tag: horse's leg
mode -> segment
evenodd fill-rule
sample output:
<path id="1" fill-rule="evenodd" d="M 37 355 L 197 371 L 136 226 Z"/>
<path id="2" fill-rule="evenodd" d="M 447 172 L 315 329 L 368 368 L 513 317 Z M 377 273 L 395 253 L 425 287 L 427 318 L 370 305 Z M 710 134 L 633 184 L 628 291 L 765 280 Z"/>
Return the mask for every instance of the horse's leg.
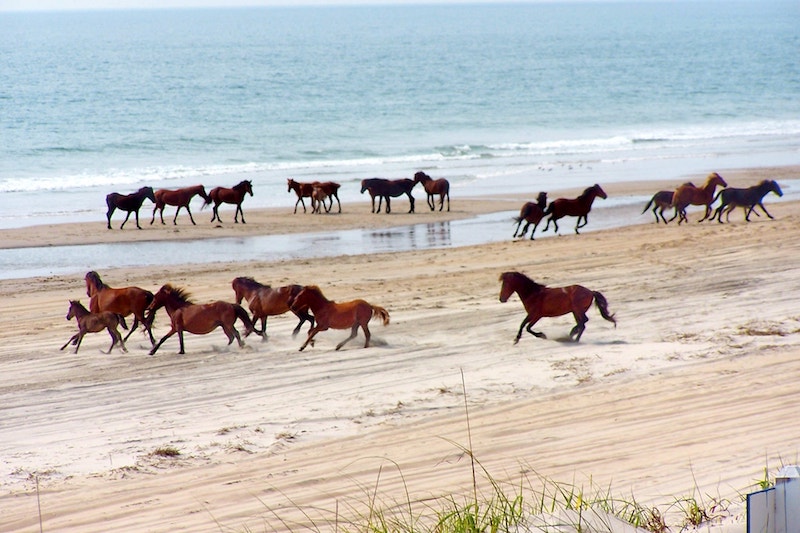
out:
<path id="1" fill-rule="evenodd" d="M 579 228 L 584 227 L 588 222 L 588 220 L 587 215 L 582 215 L 580 216 L 579 216 L 576 224 L 575 231 L 576 234 L 579 234 Z M 582 219 L 586 221 L 582 225 L 581 222 Z"/>
<path id="2" fill-rule="evenodd" d="M 414 213 L 415 211 L 415 199 L 411 194 L 410 192 L 406 194 L 409 198 L 410 204 L 410 208 L 409 213 Z"/>
<path id="3" fill-rule="evenodd" d="M 124 340 L 128 340 L 132 333 L 136 330 L 139 323 L 139 321 L 138 317 L 134 314 L 134 321 L 132 326 L 129 330 L 128 334 L 125 336 Z"/>
<path id="4" fill-rule="evenodd" d="M 235 223 L 239 223 L 236 217 L 236 214 L 241 214 L 242 222 L 242 224 L 246 224 L 242 208 L 241 203 L 237 205 L 237 209 L 235 213 Z"/>
<path id="5" fill-rule="evenodd" d="M 63 351 L 70 343 L 75 343 L 77 342 L 77 338 L 79 334 L 75 334 L 59 349 Z"/>
<path id="6" fill-rule="evenodd" d="M 338 213 L 341 213 L 341 204 L 338 195 L 338 193 L 334 194 L 334 195 L 336 198 L 338 206 Z M 331 201 L 331 208 L 332 206 L 332 199 Z"/>
<path id="7" fill-rule="evenodd" d="M 215 204 L 212 209 L 212 217 L 211 222 L 213 222 L 216 220 L 220 222 L 221 224 L 221 220 L 218 214 L 218 204 L 215 203 Z"/>
<path id="8" fill-rule="evenodd" d="M 428 194 L 427 197 L 427 203 L 431 211 L 435 211 L 435 204 L 434 195 L 432 194 Z"/>
<path id="9" fill-rule="evenodd" d="M 111 326 L 107 326 L 107 330 L 110 336 L 111 336 L 112 342 L 107 352 L 104 353 L 109 354 L 110 354 L 118 339 L 119 333 L 114 331 Z"/>
<path id="10" fill-rule="evenodd" d="M 526 315 L 526 316 L 521 323 L 517 334 L 514 341 L 514 344 L 517 344 L 521 338 L 523 330 L 528 323 L 530 319 L 530 315 Z"/>
<path id="11" fill-rule="evenodd" d="M 370 344 L 371 334 L 366 321 L 362 326 L 366 339 L 364 347 L 365 348 L 369 347 Z"/>
<path id="12" fill-rule="evenodd" d="M 107 229 L 112 229 L 111 222 L 111 218 L 116 208 L 112 205 L 109 205 L 107 213 Z M 124 221 L 123 224 L 124 226 Z"/>
<path id="13" fill-rule="evenodd" d="M 707 219 L 709 216 L 711 212 L 711 208 L 709 204 L 706 204 L 705 208 L 706 208 L 704 216 L 700 219 L 699 218 L 698 222 L 701 222 Z"/>
<path id="14" fill-rule="evenodd" d="M 761 201 L 760 200 L 757 204 L 764 212 L 770 219 L 774 219 L 774 218 L 766 209 Z M 751 211 L 756 212 L 754 213 L 758 214 L 756 210 L 755 211 L 755 206 L 756 205 L 752 206 Z"/>
<path id="15" fill-rule="evenodd" d="M 589 320 L 587 315 L 583 312 L 579 313 L 577 312 L 573 312 L 576 322 L 576 326 L 573 327 L 569 335 L 570 339 L 577 335 L 574 341 L 578 343 L 582 334 L 585 329 L 585 325 Z"/>
<path id="16" fill-rule="evenodd" d="M 345 344 L 357 336 L 357 331 L 359 326 L 358 322 L 354 323 L 351 329 L 351 333 L 349 337 L 348 337 L 337 345 L 336 348 L 337 351 Z M 367 338 L 367 344 L 365 347 L 369 346 L 368 345 L 369 338 Z"/>
<path id="17" fill-rule="evenodd" d="M 312 342 L 313 337 L 321 330 L 319 327 L 313 327 L 309 332 L 307 339 L 299 349 L 299 351 L 303 351 L 310 342 Z"/>
<path id="18" fill-rule="evenodd" d="M 184 333 L 183 329 L 179 329 L 178 332 L 180 348 L 179 354 L 185 354 L 184 343 Z"/>
<path id="19" fill-rule="evenodd" d="M 169 332 L 163 337 L 161 339 L 157 344 L 155 344 L 149 353 L 149 355 L 154 355 L 156 352 L 165 341 L 170 337 L 176 333 L 176 330 L 172 327 Z"/>
<path id="20" fill-rule="evenodd" d="M 136 224 L 137 229 L 142 229 L 139 223 L 139 210 L 137 209 L 134 211 Z"/>
<path id="21" fill-rule="evenodd" d="M 533 227 L 532 232 L 531 230 L 530 240 L 534 240 L 534 235 L 537 228 L 539 222 L 536 222 Z"/>
<path id="22" fill-rule="evenodd" d="M 131 213 L 132 212 L 128 211 L 126 216 L 120 227 L 120 229 L 123 229 L 126 222 L 128 221 L 131 214 Z"/>
<path id="23" fill-rule="evenodd" d="M 186 210 L 193 225 L 197 225 L 196 224 L 191 213 L 188 202 L 185 207 Z M 177 211 L 176 213 L 176 219 L 177 217 Z"/>
<path id="24" fill-rule="evenodd" d="M 387 214 L 391 213 L 390 201 L 391 197 L 387 194 L 384 198 L 386 203 L 385 212 Z M 379 203 L 379 212 L 380 210 L 380 201 Z"/>
<path id="25" fill-rule="evenodd" d="M 75 349 L 74 353 L 77 354 L 81 343 L 82 339 L 86 332 L 85 330 L 81 329 L 78 334 L 78 336 L 75 343 Z"/>
<path id="26" fill-rule="evenodd" d="M 448 208 L 447 210 L 449 213 L 450 209 L 450 200 L 449 189 L 446 195 L 447 197 L 447 204 Z"/>
<path id="27" fill-rule="evenodd" d="M 121 349 L 123 353 L 127 353 L 128 351 L 121 334 L 120 333 L 115 327 L 113 331 L 116 335 L 117 340 L 119 343 L 121 347 Z"/>

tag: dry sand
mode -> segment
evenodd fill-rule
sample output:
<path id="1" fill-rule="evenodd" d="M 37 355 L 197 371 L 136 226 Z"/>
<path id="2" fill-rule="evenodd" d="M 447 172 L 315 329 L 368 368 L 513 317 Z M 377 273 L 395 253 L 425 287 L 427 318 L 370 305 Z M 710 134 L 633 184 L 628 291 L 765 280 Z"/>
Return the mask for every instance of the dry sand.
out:
<path id="1" fill-rule="evenodd" d="M 797 384 L 800 380 L 800 347 L 798 203 L 766 203 L 775 220 L 760 216 L 747 225 L 736 212 L 730 224 L 697 224 L 698 211 L 691 211 L 689 225 L 657 225 L 637 211 L 620 215 L 644 223 L 608 231 L 527 241 L 507 242 L 453 249 L 270 263 L 238 263 L 100 272 L 105 282 L 114 287 L 135 285 L 154 290 L 167 281 L 188 288 L 197 300 L 232 299 L 231 279 L 246 274 L 271 285 L 316 283 L 335 301 L 363 298 L 391 311 L 390 326 L 372 322 L 373 347 L 362 349 L 363 336 L 334 352 L 345 331 L 320 332 L 315 346 L 298 353 L 303 335 L 293 338 L 294 316 L 271 317 L 267 343 L 250 336 L 245 349 L 226 345 L 223 333 L 186 337 L 187 355 L 177 355 L 177 338 L 169 339 L 153 358 L 144 336 L 136 332 L 128 342 L 129 353 L 102 354 L 110 342 L 106 334 L 87 335 L 78 355 L 57 349 L 74 333 L 75 323 L 64 321 L 68 298 L 86 298 L 83 275 L 0 281 L 0 459 L 0 531 L 39 531 L 39 506 L 45 531 L 232 531 L 331 530 L 337 512 L 341 523 L 363 512 L 376 490 L 379 507 L 473 490 L 468 447 L 493 479 L 535 487 L 540 476 L 665 507 L 683 497 L 731 500 L 728 531 L 743 531 L 741 498 L 769 468 L 800 462 Z M 605 294 L 619 322 L 616 329 L 593 308 L 581 343 L 563 342 L 574 322 L 569 316 L 539 322 L 547 341 L 526 334 L 517 346 L 512 342 L 524 312 L 517 297 L 500 304 L 498 275 L 516 269 L 551 287 L 578 283 Z M 100 223 L 30 228 L 3 232 L 3 247 L 45 242 L 94 242 L 105 239 L 176 238 L 174 228 L 109 233 Z M 243 232 L 277 232 L 292 212 L 247 212 L 248 226 L 180 228 L 181 239 Z M 443 214 L 375 216 L 365 212 L 302 218 L 329 228 L 442 220 Z M 454 197 L 452 217 L 509 208 L 509 198 L 462 201 Z M 607 186 L 610 195 L 658 190 L 660 183 Z M 724 174 L 732 184 L 751 184 L 774 170 Z M 179 449 L 179 458 L 160 458 L 150 453 L 163 446 Z M 156 336 L 168 330 L 165 316 L 158 315 Z"/>

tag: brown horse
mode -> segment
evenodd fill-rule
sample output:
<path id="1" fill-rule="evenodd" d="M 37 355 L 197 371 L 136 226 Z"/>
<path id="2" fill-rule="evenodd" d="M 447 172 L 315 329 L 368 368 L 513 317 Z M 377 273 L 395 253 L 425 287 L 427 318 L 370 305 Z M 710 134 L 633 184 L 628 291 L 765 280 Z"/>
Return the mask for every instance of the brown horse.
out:
<path id="1" fill-rule="evenodd" d="M 253 197 L 252 184 L 251 180 L 244 180 L 231 188 L 219 187 L 213 188 L 209 193 L 206 202 L 203 207 L 213 202 L 213 213 L 211 221 L 218 220 L 221 224 L 221 220 L 218 214 L 218 208 L 221 203 L 235 204 L 236 208 L 234 222 L 238 224 L 238 217 L 241 212 L 242 223 L 245 223 L 242 207 L 241 206 L 245 196 L 248 192 Z"/>
<path id="2" fill-rule="evenodd" d="M 325 190 L 316 182 L 312 184 L 312 194 L 311 199 L 312 209 L 312 213 L 320 214 L 324 206 L 326 214 L 330 211 L 330 207 L 332 207 L 332 198 L 329 206 L 325 204 L 325 200 L 329 198 L 329 197 Z"/>
<path id="3" fill-rule="evenodd" d="M 520 210 L 520 215 L 514 219 L 517 224 L 513 237 L 523 237 L 526 233 L 530 225 L 533 224 L 533 229 L 531 233 L 530 240 L 534 240 L 534 234 L 537 227 L 543 217 L 547 202 L 547 192 L 540 192 L 537 197 L 536 203 L 532 202 L 526 202 Z M 521 232 L 519 232 L 522 221 L 526 222 Z"/>
<path id="4" fill-rule="evenodd" d="M 293 309 L 289 307 L 289 302 L 302 290 L 302 286 L 296 284 L 284 286 L 274 289 L 270 286 L 261 284 L 250 277 L 237 277 L 232 282 L 236 303 L 240 304 L 245 299 L 248 303 L 254 326 L 260 318 L 262 327 L 260 331 L 255 329 L 266 340 L 266 333 L 267 317 L 281 315 L 291 310 L 300 320 L 291 335 L 296 336 L 300 330 L 304 322 L 308 321 L 313 328 L 316 319 L 308 313 L 308 308 L 299 308 Z"/>
<path id="5" fill-rule="evenodd" d="M 150 355 L 154 355 L 163 342 L 178 332 L 180 347 L 179 354 L 184 354 L 184 331 L 202 335 L 209 333 L 218 327 L 222 327 L 231 345 L 235 338 L 241 348 L 245 345 L 239 333 L 233 325 L 238 318 L 245 324 L 245 337 L 255 330 L 249 316 L 242 306 L 222 301 L 217 301 L 206 304 L 194 304 L 185 290 L 166 284 L 155 294 L 153 300 L 148 308 L 154 314 L 160 307 L 165 307 L 170 318 L 171 324 L 171 330 L 150 350 Z"/>
<path id="6" fill-rule="evenodd" d="M 655 217 L 656 222 L 659 223 L 659 215 L 665 224 L 669 223 L 664 216 L 664 210 L 672 206 L 673 191 L 668 191 L 660 191 L 654 194 L 641 213 L 644 214 L 651 206 L 653 207 L 652 211 Z"/>
<path id="7" fill-rule="evenodd" d="M 341 203 L 338 195 L 338 191 L 340 187 L 340 184 L 332 181 L 318 182 L 312 182 L 312 205 L 314 201 L 315 194 L 320 200 L 324 200 L 326 198 L 330 200 L 329 206 L 322 204 L 327 214 L 332 209 L 333 199 L 335 198 L 338 205 L 338 212 L 341 213 Z M 320 212 L 318 205 L 315 212 Z"/>
<path id="8" fill-rule="evenodd" d="M 178 206 L 173 220 L 173 224 L 177 225 L 177 217 L 181 208 L 185 208 L 193 225 L 196 225 L 191 213 L 189 206 L 190 201 L 194 196 L 199 195 L 205 200 L 205 205 L 213 202 L 207 194 L 203 185 L 198 185 L 174 190 L 164 189 L 155 190 L 155 196 L 156 200 L 152 218 L 150 224 L 154 224 L 156 212 L 159 211 L 162 225 L 164 224 L 163 213 L 165 205 Z"/>
<path id="9" fill-rule="evenodd" d="M 340 303 L 334 302 L 325 298 L 318 286 L 305 286 L 297 295 L 290 304 L 293 309 L 300 308 L 310 308 L 316 319 L 316 324 L 309 332 L 308 337 L 300 348 L 302 352 L 313 339 L 316 334 L 331 328 L 336 329 L 352 329 L 349 337 L 338 344 L 335 349 L 338 350 L 346 343 L 357 336 L 359 325 L 364 332 L 366 339 L 364 347 L 369 347 L 371 335 L 367 323 L 373 318 L 377 317 L 383 321 L 383 325 L 387 325 L 390 319 L 388 311 L 381 307 L 373 305 L 361 299 Z"/>
<path id="10" fill-rule="evenodd" d="M 409 197 L 410 207 L 408 213 L 413 213 L 415 206 L 415 200 L 411 193 L 413 188 L 417 182 L 408 178 L 391 180 L 383 178 L 368 178 L 361 181 L 361 193 L 368 191 L 371 197 L 373 213 L 380 213 L 382 200 L 385 199 L 386 203 L 385 213 L 391 213 L 390 200 L 391 197 L 397 197 L 405 194 Z M 377 210 L 375 208 L 375 197 L 379 198 Z"/>
<path id="11" fill-rule="evenodd" d="M 108 229 L 112 229 L 111 224 L 111 218 L 116 208 L 127 212 L 125 219 L 119 229 L 123 229 L 130 216 L 131 212 L 135 213 L 136 227 L 142 229 L 139 224 L 139 211 L 145 199 L 149 199 L 155 203 L 155 197 L 152 187 L 146 186 L 131 194 L 125 195 L 113 192 L 106 196 Z"/>
<path id="12" fill-rule="evenodd" d="M 92 313 L 107 311 L 117 314 L 123 317 L 134 314 L 134 322 L 125 339 L 127 340 L 141 322 L 148 335 L 152 345 L 156 344 L 151 330 L 152 316 L 147 318 L 146 311 L 153 299 L 153 294 L 149 291 L 136 287 L 112 288 L 103 283 L 98 273 L 90 270 L 85 276 L 85 282 L 88 296 L 90 297 L 89 308 Z"/>
<path id="13" fill-rule="evenodd" d="M 714 200 L 714 195 L 716 186 L 727 187 L 727 183 L 717 172 L 709 174 L 704 185 L 699 188 L 690 183 L 685 183 L 676 189 L 673 196 L 673 205 L 675 212 L 670 221 L 680 216 L 678 224 L 688 220 L 686 213 L 686 208 L 690 205 L 705 205 L 705 215 L 697 222 L 701 222 L 709 217 L 712 211 L 711 206 Z"/>
<path id="14" fill-rule="evenodd" d="M 441 178 L 435 180 L 422 171 L 415 172 L 414 179 L 415 183 L 421 183 L 427 194 L 427 202 L 432 212 L 435 210 L 435 205 L 434 196 L 438 194 L 440 198 L 440 204 L 439 211 L 442 211 L 445 198 L 447 199 L 448 213 L 450 210 L 450 198 L 449 191 L 450 185 L 448 180 Z"/>
<path id="15" fill-rule="evenodd" d="M 586 313 L 594 300 L 602 317 L 616 325 L 614 315 L 609 313 L 607 299 L 599 292 L 590 290 L 580 285 L 574 285 L 561 288 L 548 288 L 535 282 L 520 272 L 504 272 L 499 278 L 502 283 L 499 298 L 501 302 L 506 302 L 513 292 L 517 293 L 525 308 L 527 315 L 521 324 L 517 335 L 513 344 L 518 344 L 524 329 L 538 338 L 546 338 L 545 333 L 532 330 L 533 325 L 542 317 L 554 317 L 572 313 L 575 318 L 576 323 L 569 335 L 570 339 L 575 337 L 574 341 L 578 343 L 588 320 Z"/>
<path id="16" fill-rule="evenodd" d="M 71 343 L 75 345 L 75 353 L 78 353 L 81 342 L 86 333 L 95 333 L 107 330 L 111 336 L 112 340 L 112 344 L 106 353 L 110 354 L 114 346 L 119 343 L 122 351 L 127 352 L 123 339 L 117 327 L 120 323 L 117 314 L 110 312 L 92 313 L 88 310 L 77 300 L 70 300 L 70 304 L 66 319 L 69 320 L 75 317 L 79 331 L 69 339 L 61 348 L 62 351 Z"/>
<path id="17" fill-rule="evenodd" d="M 755 212 L 758 217 L 758 213 L 754 207 L 759 206 L 770 219 L 774 218 L 766 209 L 763 204 L 763 199 L 770 191 L 780 197 L 784 194 L 776 181 L 772 180 L 762 180 L 759 184 L 746 188 L 730 188 L 722 189 L 714 199 L 721 198 L 721 204 L 717 209 L 711 219 L 713 221 L 716 216 L 721 224 L 722 222 L 721 218 L 723 209 L 726 214 L 726 221 L 729 221 L 730 212 L 737 207 L 742 207 L 745 212 L 745 219 L 748 223 L 750 214 Z"/>
<path id="18" fill-rule="evenodd" d="M 578 217 L 577 223 L 575 229 L 575 233 L 579 234 L 579 229 L 588 223 L 588 214 L 591 209 L 592 203 L 596 197 L 606 199 L 607 195 L 599 185 L 596 184 L 584 190 L 584 191 L 579 197 L 572 199 L 559 198 L 550 203 L 547 209 L 545 210 L 544 215 L 550 215 L 543 231 L 547 231 L 552 220 L 555 232 L 558 232 L 557 220 L 565 216 L 574 216 Z"/>
<path id="19" fill-rule="evenodd" d="M 288 188 L 287 192 L 295 192 L 298 198 L 294 207 L 294 214 L 296 214 L 298 204 L 302 204 L 304 212 L 307 212 L 303 198 L 311 198 L 313 193 L 313 183 L 309 182 L 298 182 L 293 179 L 287 179 Z"/>

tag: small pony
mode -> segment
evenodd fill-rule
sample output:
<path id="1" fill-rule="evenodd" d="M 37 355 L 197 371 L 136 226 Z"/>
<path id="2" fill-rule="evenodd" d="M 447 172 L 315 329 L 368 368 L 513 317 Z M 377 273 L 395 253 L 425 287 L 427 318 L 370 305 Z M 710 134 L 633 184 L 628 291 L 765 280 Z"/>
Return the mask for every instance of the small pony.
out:
<path id="1" fill-rule="evenodd" d="M 415 173 L 414 178 L 414 183 L 421 183 L 427 194 L 427 203 L 431 211 L 435 211 L 435 205 L 434 196 L 439 194 L 440 200 L 439 211 L 442 211 L 445 199 L 447 200 L 447 211 L 450 212 L 450 196 L 449 194 L 450 184 L 447 179 L 441 178 L 435 180 L 425 173 L 421 171 Z"/>
<path id="2" fill-rule="evenodd" d="M 119 342 L 122 352 L 127 352 L 123 339 L 117 328 L 120 323 L 118 315 L 111 312 L 92 313 L 87 309 L 77 300 L 69 300 L 69 309 L 65 319 L 70 320 L 74 317 L 76 320 L 78 328 L 78 332 L 69 339 L 60 349 L 63 350 L 71 343 L 75 345 L 75 353 L 77 354 L 83 338 L 86 333 L 96 333 L 107 329 L 112 339 L 112 343 L 107 352 L 104 353 L 110 354 L 115 345 Z"/>
<path id="3" fill-rule="evenodd" d="M 526 233 L 529 226 L 533 223 L 533 229 L 531 233 L 530 240 L 534 240 L 534 234 L 538 225 L 544 216 L 547 202 L 547 192 L 540 192 L 537 197 L 536 203 L 530 202 L 526 202 L 520 210 L 520 215 L 513 220 L 518 223 L 512 238 L 523 237 Z M 526 222 L 520 233 L 519 229 L 523 221 Z"/>

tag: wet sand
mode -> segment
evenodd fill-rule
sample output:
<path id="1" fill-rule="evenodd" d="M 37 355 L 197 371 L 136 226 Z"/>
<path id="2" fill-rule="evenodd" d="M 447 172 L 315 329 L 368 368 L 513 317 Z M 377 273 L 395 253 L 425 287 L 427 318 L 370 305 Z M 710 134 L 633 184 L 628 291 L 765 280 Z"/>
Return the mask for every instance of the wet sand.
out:
<path id="1" fill-rule="evenodd" d="M 296 320 L 288 315 L 269 319 L 267 343 L 251 337 L 244 349 L 226 345 L 223 333 L 186 337 L 187 355 L 177 355 L 177 339 L 169 339 L 155 357 L 147 356 L 148 342 L 137 332 L 128 343 L 129 353 L 101 354 L 110 342 L 105 334 L 87 336 L 78 355 L 57 350 L 75 330 L 64 318 L 69 298 L 86 298 L 82 274 L 0 281 L 2 299 L 0 343 L 0 425 L 3 486 L 0 501 L 4 531 L 38 530 L 37 479 L 45 531 L 296 530 L 311 527 L 326 531 L 361 514 L 374 489 L 385 506 L 410 499 L 426 506 L 433 495 L 471 493 L 471 467 L 462 447 L 469 447 L 495 481 L 535 486 L 539 476 L 588 487 L 595 485 L 649 505 L 668 506 L 686 495 L 729 499 L 728 531 L 743 531 L 741 495 L 753 489 L 765 469 L 798 462 L 799 431 L 794 424 L 800 363 L 798 202 L 768 203 L 775 220 L 762 216 L 747 224 L 734 212 L 731 224 L 697 224 L 698 211 L 691 211 L 689 225 L 656 225 L 645 216 L 637 226 L 536 240 L 506 241 L 474 246 L 355 256 L 120 269 L 100 272 L 110 286 L 135 285 L 155 290 L 166 281 L 189 288 L 197 301 L 232 300 L 231 278 L 245 274 L 272 285 L 316 283 L 335 301 L 362 298 L 387 308 L 393 317 L 388 327 L 372 322 L 373 347 L 362 349 L 363 336 L 335 352 L 344 331 L 320 332 L 315 346 L 298 353 L 302 336 L 290 337 Z M 594 307 L 580 344 L 563 342 L 574 322 L 569 316 L 542 320 L 537 326 L 549 336 L 545 341 L 526 334 L 517 346 L 512 341 L 525 312 L 516 296 L 504 304 L 497 301 L 500 272 L 517 269 L 552 287 L 580 283 L 607 296 L 619 327 L 602 320 Z M 28 229 L 2 236 L 4 243 L 94 242 L 98 239 L 173 239 L 170 229 L 107 232 L 104 223 Z M 248 226 L 180 228 L 184 235 L 266 231 L 292 214 L 247 213 Z M 353 214 L 359 225 L 391 225 L 408 217 L 367 214 Z M 304 216 L 303 223 L 351 227 L 344 216 Z M 507 208 L 518 198 L 475 199 L 475 210 Z M 731 183 L 753 183 L 773 170 L 726 175 Z M 175 459 L 152 455 L 158 447 L 174 447 L 182 453 Z M 631 195 L 660 188 L 649 184 L 623 185 Z M 167 332 L 166 318 L 158 315 L 156 335 Z M 453 199 L 454 217 L 469 209 Z"/>

